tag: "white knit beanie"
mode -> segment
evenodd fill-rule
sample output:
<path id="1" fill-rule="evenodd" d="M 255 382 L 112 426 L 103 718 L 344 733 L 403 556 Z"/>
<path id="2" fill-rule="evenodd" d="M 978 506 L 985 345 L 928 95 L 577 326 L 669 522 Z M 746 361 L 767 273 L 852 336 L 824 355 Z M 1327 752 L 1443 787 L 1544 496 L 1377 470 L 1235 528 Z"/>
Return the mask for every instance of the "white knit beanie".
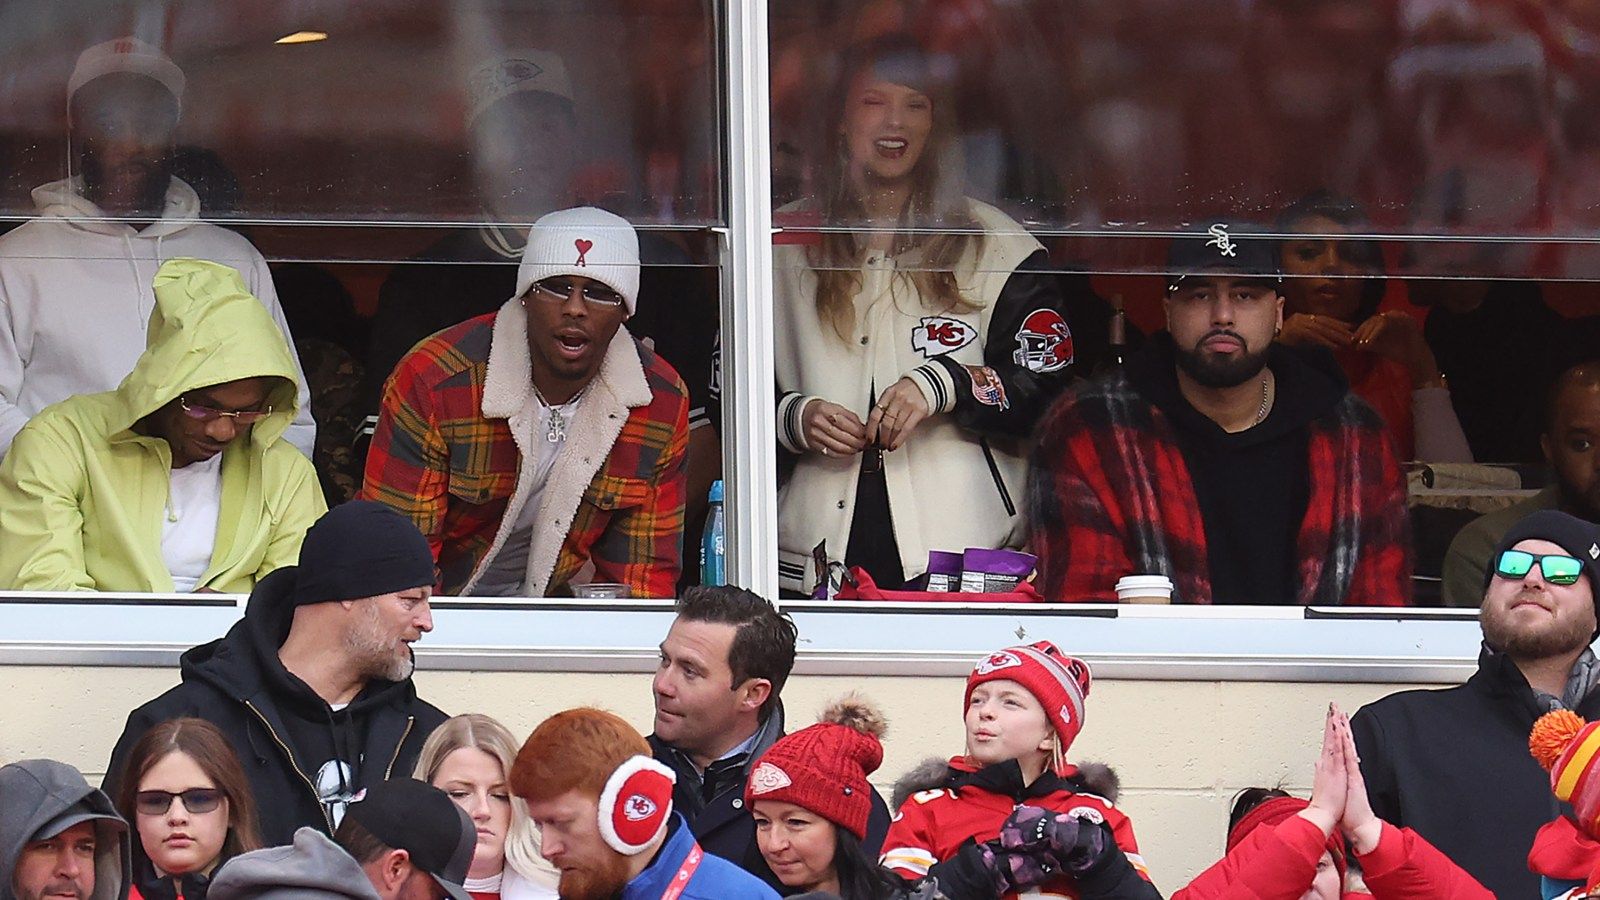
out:
<path id="1" fill-rule="evenodd" d="M 174 62 L 153 45 L 133 37 L 123 37 L 98 44 L 86 49 L 79 57 L 67 84 L 69 100 L 84 85 L 101 76 L 119 73 L 131 73 L 145 76 L 163 85 L 181 105 L 186 82 L 184 73 Z"/>
<path id="2" fill-rule="evenodd" d="M 475 123 L 482 114 L 501 99 L 521 92 L 544 92 L 572 103 L 574 98 L 571 82 L 563 59 L 553 51 L 526 49 L 511 52 L 478 66 L 467 77 L 468 124 Z"/>
<path id="3" fill-rule="evenodd" d="M 556 276 L 582 276 L 603 283 L 621 295 L 629 317 L 635 312 L 640 278 L 640 260 L 637 232 L 628 221 L 612 213 L 592 207 L 581 207 L 552 212 L 537 220 L 531 228 L 518 271 L 516 298 L 523 297 L 536 282 Z"/>

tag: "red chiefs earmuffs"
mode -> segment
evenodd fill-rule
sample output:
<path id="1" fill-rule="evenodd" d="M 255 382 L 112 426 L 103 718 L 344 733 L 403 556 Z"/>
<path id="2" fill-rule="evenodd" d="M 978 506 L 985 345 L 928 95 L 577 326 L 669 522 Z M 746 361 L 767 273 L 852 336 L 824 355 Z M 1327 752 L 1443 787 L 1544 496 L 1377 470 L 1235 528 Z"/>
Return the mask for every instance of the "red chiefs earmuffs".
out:
<path id="1" fill-rule="evenodd" d="M 643 851 L 665 832 L 672 813 L 672 794 L 676 778 L 674 771 L 649 756 L 635 755 L 622 763 L 608 779 L 598 801 L 599 830 L 606 844 L 621 854 L 632 856 Z"/>

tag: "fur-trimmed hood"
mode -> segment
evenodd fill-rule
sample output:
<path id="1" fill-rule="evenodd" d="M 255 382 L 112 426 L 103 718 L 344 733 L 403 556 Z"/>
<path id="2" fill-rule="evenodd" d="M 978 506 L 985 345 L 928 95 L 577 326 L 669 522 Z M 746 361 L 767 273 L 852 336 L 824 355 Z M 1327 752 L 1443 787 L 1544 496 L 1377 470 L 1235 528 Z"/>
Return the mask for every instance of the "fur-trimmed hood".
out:
<path id="1" fill-rule="evenodd" d="M 948 760 L 936 757 L 929 757 L 905 773 L 894 783 L 890 805 L 891 810 L 897 810 L 913 795 L 921 791 L 950 787 L 952 781 L 973 771 L 969 763 L 962 766 L 960 759 Z M 1115 770 L 1105 763 L 1087 762 L 1070 767 L 1068 772 L 1062 779 L 1061 788 L 1077 793 L 1090 793 L 1115 804 L 1120 792 L 1120 780 Z"/>

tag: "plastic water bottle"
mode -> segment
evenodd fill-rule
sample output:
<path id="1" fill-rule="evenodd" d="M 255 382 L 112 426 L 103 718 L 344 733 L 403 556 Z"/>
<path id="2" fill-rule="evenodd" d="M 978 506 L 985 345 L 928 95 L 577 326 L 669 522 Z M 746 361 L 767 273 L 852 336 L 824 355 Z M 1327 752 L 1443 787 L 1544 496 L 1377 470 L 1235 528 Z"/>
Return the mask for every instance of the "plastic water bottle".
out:
<path id="1" fill-rule="evenodd" d="M 709 495 L 709 507 L 701 543 L 700 562 L 701 584 L 709 586 L 720 586 L 726 584 L 724 496 L 724 485 L 721 479 L 712 484 Z"/>

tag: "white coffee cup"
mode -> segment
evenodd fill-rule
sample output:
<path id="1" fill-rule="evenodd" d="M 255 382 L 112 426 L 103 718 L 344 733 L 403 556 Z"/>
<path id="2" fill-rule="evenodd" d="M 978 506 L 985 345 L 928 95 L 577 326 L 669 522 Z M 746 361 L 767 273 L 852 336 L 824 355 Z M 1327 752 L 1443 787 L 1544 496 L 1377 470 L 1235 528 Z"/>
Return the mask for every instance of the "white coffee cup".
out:
<path id="1" fill-rule="evenodd" d="M 1138 574 L 1122 577 L 1115 585 L 1118 603 L 1170 604 L 1174 588 L 1173 582 L 1165 575 Z"/>

